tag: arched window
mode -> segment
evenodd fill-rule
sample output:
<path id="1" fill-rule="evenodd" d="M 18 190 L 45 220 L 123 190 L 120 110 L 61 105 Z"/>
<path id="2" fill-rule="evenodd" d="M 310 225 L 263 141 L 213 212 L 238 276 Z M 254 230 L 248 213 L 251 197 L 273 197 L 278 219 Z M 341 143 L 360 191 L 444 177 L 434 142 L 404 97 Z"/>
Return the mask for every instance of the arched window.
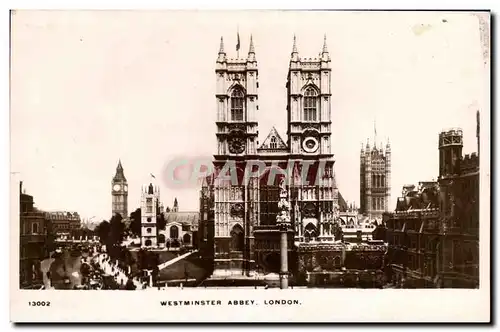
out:
<path id="1" fill-rule="evenodd" d="M 334 267 L 337 268 L 341 267 L 341 258 L 338 256 L 337 255 L 334 259 Z"/>
<path id="2" fill-rule="evenodd" d="M 184 233 L 183 239 L 183 243 L 186 244 L 190 244 L 191 242 L 191 237 L 187 232 L 185 235 Z"/>
<path id="3" fill-rule="evenodd" d="M 275 136 L 273 136 L 272 138 L 271 136 L 270 148 L 272 149 L 276 149 L 277 147 L 277 141 Z"/>
<path id="4" fill-rule="evenodd" d="M 158 242 L 161 243 L 165 243 L 166 241 L 165 235 L 163 234 L 159 234 L 158 238 Z"/>
<path id="5" fill-rule="evenodd" d="M 170 238 L 173 239 L 177 239 L 179 236 L 179 230 L 177 226 L 174 225 L 170 227 Z"/>
<path id="6" fill-rule="evenodd" d="M 243 251 L 244 247 L 244 233 L 242 227 L 238 224 L 236 224 L 231 231 L 230 236 L 231 234 L 231 242 L 232 250 L 235 251 Z"/>
<path id="7" fill-rule="evenodd" d="M 149 239 L 148 238 L 145 242 L 145 246 L 151 246 L 152 245 L 152 241 Z"/>
<path id="8" fill-rule="evenodd" d="M 311 87 L 309 87 L 305 90 L 304 95 L 304 121 L 316 121 L 317 119 L 317 94 L 315 90 Z"/>
<path id="9" fill-rule="evenodd" d="M 268 169 L 261 175 L 260 180 L 260 186 L 259 190 L 260 194 L 260 225 L 272 225 L 276 224 L 276 216 L 279 211 L 278 207 L 278 203 L 280 199 L 280 189 L 279 185 L 281 180 L 284 176 L 280 169 L 272 170 Z"/>
<path id="10" fill-rule="evenodd" d="M 39 227 L 38 222 L 37 224 L 36 222 L 32 224 L 32 234 L 37 234 L 39 230 Z"/>
<path id="11" fill-rule="evenodd" d="M 231 95 L 231 121 L 243 121 L 244 119 L 243 114 L 244 116 L 244 94 L 242 90 L 238 88 L 237 88 L 235 89 L 234 89 Z"/>
<path id="12" fill-rule="evenodd" d="M 152 229 L 151 228 L 147 228 L 146 230 L 149 235 L 152 231 Z"/>
<path id="13" fill-rule="evenodd" d="M 314 240 L 317 236 L 317 230 L 315 226 L 311 223 L 310 223 L 305 227 L 304 232 L 305 241 L 308 242 Z"/>

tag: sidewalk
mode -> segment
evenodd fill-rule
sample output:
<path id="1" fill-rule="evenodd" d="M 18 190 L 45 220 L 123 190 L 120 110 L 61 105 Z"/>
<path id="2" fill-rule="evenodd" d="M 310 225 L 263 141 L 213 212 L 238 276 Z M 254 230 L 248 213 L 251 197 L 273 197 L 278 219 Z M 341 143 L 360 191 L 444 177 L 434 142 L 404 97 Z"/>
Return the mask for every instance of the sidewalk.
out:
<path id="1" fill-rule="evenodd" d="M 108 259 L 108 255 L 104 253 L 100 253 L 97 257 L 94 257 L 94 259 L 99 265 L 102 270 L 107 274 L 111 275 L 114 277 L 118 284 L 126 285 L 129 279 L 126 274 L 123 270 L 119 268 L 117 264 L 110 263 L 107 259 Z M 132 278 L 132 281 L 137 290 L 143 290 L 143 284 L 138 280 L 136 278 Z"/>
<path id="2" fill-rule="evenodd" d="M 158 269 L 161 270 L 189 256 L 190 255 L 198 252 L 196 249 L 195 251 L 189 252 L 187 253 L 174 258 L 166 262 L 159 265 L 158 264 Z"/>

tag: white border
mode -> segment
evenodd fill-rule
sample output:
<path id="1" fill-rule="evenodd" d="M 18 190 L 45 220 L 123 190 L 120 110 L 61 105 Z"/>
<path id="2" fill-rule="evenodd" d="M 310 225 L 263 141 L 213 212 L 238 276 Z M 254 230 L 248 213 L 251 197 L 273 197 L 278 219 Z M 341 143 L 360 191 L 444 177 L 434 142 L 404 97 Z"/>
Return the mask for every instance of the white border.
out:
<path id="1" fill-rule="evenodd" d="M 265 321 L 352 322 L 385 321 L 436 322 L 441 321 L 468 322 L 489 321 L 489 229 L 481 228 L 481 290 L 473 290 L 296 290 L 283 291 L 270 289 L 258 294 L 254 290 L 232 289 L 205 290 L 201 292 L 192 289 L 146 292 L 135 292 L 105 291 L 97 292 L 63 291 L 30 292 L 17 290 L 17 264 L 11 264 L 10 302 L 11 320 L 19 322 L 26 321 L 76 322 L 80 321 L 97 322 L 176 322 L 217 321 L 222 322 L 245 321 L 261 322 Z M 16 8 L 57 8 L 80 9 L 133 8 L 155 9 L 159 8 L 182 9 L 223 9 L 251 8 L 258 9 L 271 8 L 324 9 L 333 7 L 331 1 L 286 2 L 276 5 L 269 2 L 256 0 L 248 3 L 240 1 L 215 2 L 197 1 L 180 1 L 166 6 L 159 1 L 142 0 L 113 2 L 93 0 L 71 4 L 62 0 L 49 2 L 25 1 L 6 2 Z M 254 299 L 260 301 L 264 298 L 282 298 L 299 299 L 303 304 L 299 307 L 272 307 L 261 305 L 253 307 L 199 307 L 188 310 L 171 307 L 160 307 L 159 300 L 180 297 L 184 299 L 200 299 L 208 297 L 219 299 Z M 334 5 L 336 9 L 391 8 L 410 9 L 439 7 L 449 9 L 491 8 L 496 3 L 492 1 L 436 1 L 422 0 L 414 3 L 395 1 L 351 1 Z M 489 150 L 489 115 L 484 109 L 481 115 L 481 198 L 490 196 L 489 181 L 489 159 L 484 152 Z M 10 233 L 6 231 L 1 234 L 10 234 L 11 263 L 17 259 L 18 236 L 17 227 L 10 227 Z M 49 311 L 43 308 L 27 309 L 27 300 L 49 300 L 53 303 Z M 489 224 L 489 204 L 481 200 L 481 225 Z M 11 204 L 11 212 L 17 211 L 17 204 L 14 200 Z M 9 120 L 6 116 L 1 123 L 7 129 Z M 4 47 L 8 41 L 4 34 L 2 39 Z M 8 142 L 2 141 L 1 148 L 8 147 Z M 8 94 L 5 98 L 3 105 L 8 106 Z M 1 18 L 9 20 L 5 11 Z M 5 196 L 2 202 L 9 201 Z M 8 210 L 6 205 L 2 211 Z"/>

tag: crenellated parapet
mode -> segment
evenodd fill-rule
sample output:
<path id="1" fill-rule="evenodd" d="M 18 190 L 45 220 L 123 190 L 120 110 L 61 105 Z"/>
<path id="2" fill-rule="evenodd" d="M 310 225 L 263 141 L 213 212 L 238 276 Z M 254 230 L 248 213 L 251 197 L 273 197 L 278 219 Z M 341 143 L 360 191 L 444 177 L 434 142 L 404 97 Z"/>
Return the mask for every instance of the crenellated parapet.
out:
<path id="1" fill-rule="evenodd" d="M 460 166 L 461 173 L 468 173 L 476 171 L 479 169 L 479 158 L 476 152 L 471 154 L 467 154 L 462 158 Z"/>

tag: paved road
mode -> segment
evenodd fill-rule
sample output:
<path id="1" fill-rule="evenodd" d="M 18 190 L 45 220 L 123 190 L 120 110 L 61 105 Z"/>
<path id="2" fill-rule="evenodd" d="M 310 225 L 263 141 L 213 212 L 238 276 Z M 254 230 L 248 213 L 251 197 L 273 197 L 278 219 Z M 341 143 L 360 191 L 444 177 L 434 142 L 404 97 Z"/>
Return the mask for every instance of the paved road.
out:
<path id="1" fill-rule="evenodd" d="M 117 265 L 111 263 L 107 260 L 108 256 L 104 253 L 102 253 L 97 256 L 93 259 L 98 263 L 100 267 L 105 273 L 113 276 L 119 285 L 121 284 L 125 285 L 128 281 L 128 278 L 124 271 L 120 269 Z M 132 281 L 136 287 L 136 290 L 143 290 L 143 285 L 140 281 L 133 277 Z"/>
<path id="2" fill-rule="evenodd" d="M 161 270 L 173 264 L 178 261 L 179 261 L 189 256 L 190 255 L 198 252 L 196 249 L 195 251 L 184 254 L 174 258 L 166 262 L 159 265 L 158 264 L 158 269 Z"/>

